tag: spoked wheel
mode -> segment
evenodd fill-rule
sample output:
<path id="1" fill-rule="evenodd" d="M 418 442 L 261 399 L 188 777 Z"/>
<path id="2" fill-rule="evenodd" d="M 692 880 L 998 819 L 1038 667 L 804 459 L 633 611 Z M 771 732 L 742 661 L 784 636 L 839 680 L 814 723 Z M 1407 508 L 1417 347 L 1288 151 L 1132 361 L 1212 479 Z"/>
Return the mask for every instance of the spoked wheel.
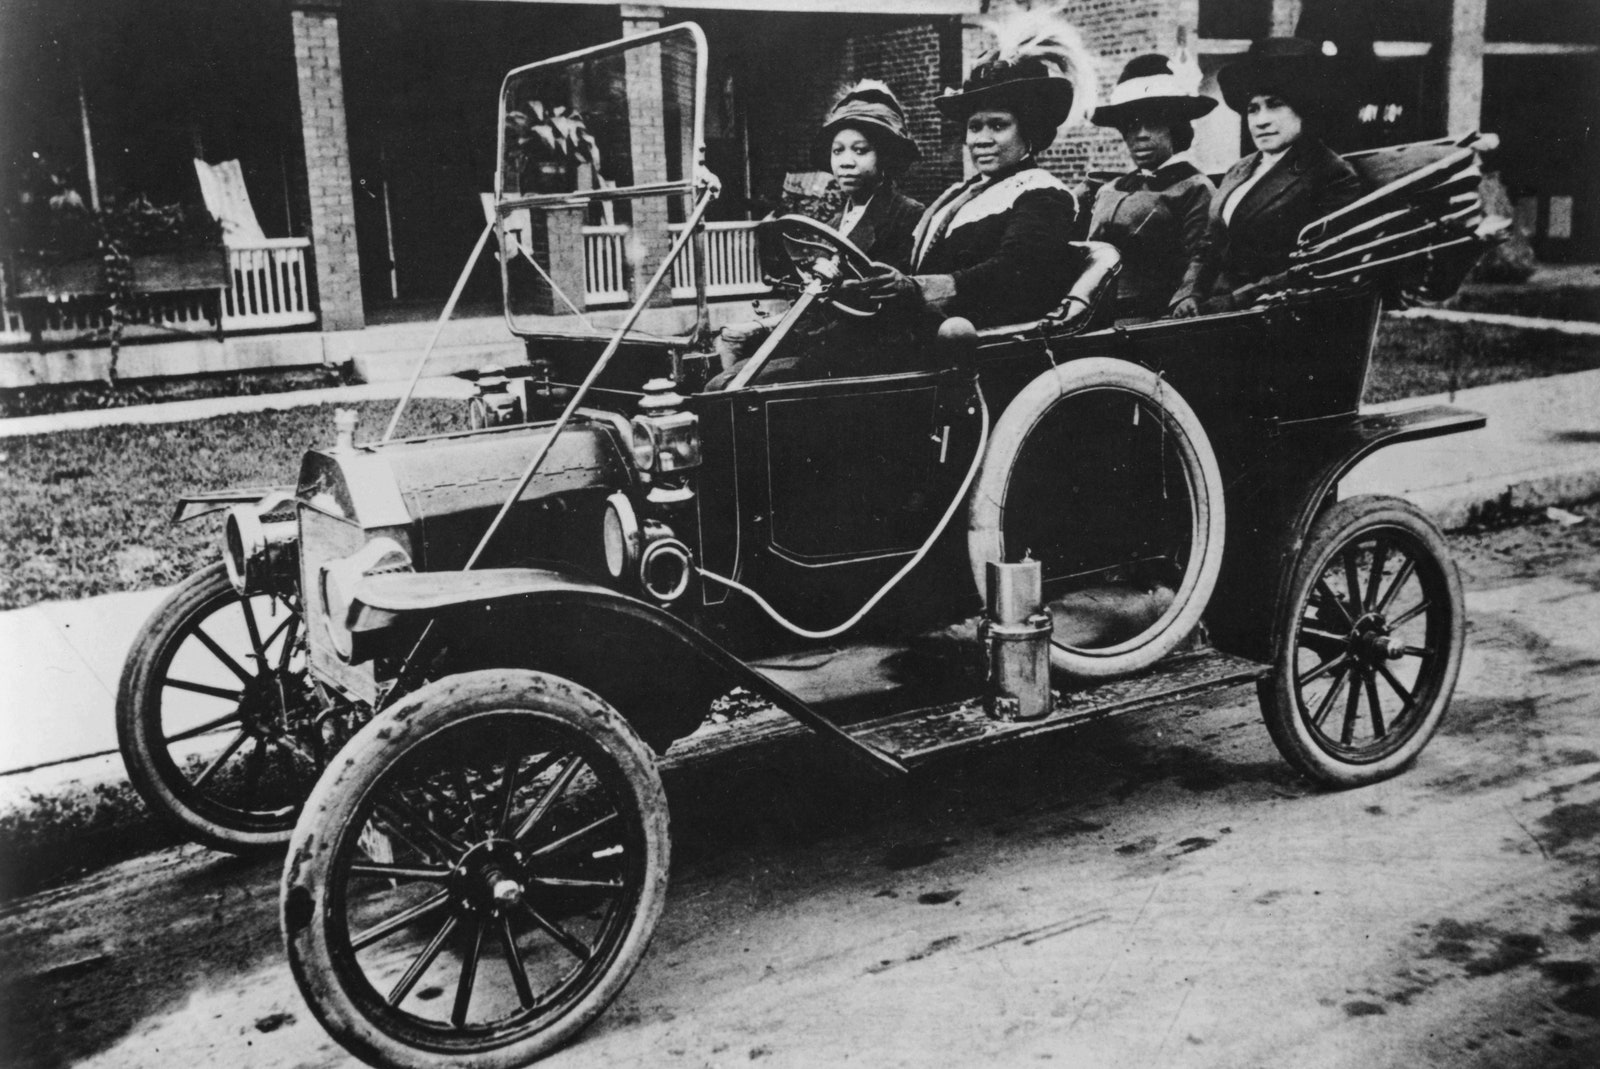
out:
<path id="1" fill-rule="evenodd" d="M 323 735 L 317 695 L 307 679 L 305 638 L 297 602 L 265 593 L 241 598 L 229 583 L 223 564 L 216 562 L 191 576 L 158 608 L 130 651 L 120 682 L 116 713 L 119 744 L 132 782 L 151 809 L 177 824 L 190 838 L 215 848 L 235 852 L 287 842 L 302 803 L 335 741 Z"/>
<path id="2" fill-rule="evenodd" d="M 1382 780 L 1403 769 L 1431 739 L 1449 702 L 1460 667 L 1465 617 L 1458 576 L 1443 538 L 1431 520 L 1405 500 L 1367 495 L 1331 507 L 1314 525 L 1294 571 L 1288 597 L 1279 609 L 1276 670 L 1257 686 L 1271 737 L 1287 760 L 1307 776 L 1329 786 L 1357 786 Z"/>
<path id="3" fill-rule="evenodd" d="M 1084 678 L 1110 677 L 1145 668 L 1176 648 L 1196 628 L 1214 587 L 1224 548 L 1225 522 L 1221 473 L 1203 428 L 1189 404 L 1152 371 L 1119 359 L 1083 358 L 1050 369 L 1021 390 L 1000 416 L 970 499 L 968 558 L 981 596 L 988 562 L 1040 561 L 1046 598 L 1055 620 L 1050 662 L 1056 670 Z"/>
<path id="4" fill-rule="evenodd" d="M 283 920 L 288 957 L 300 989 L 319 1021 L 350 1051 L 374 1064 L 412 1067 L 515 1066 L 546 1054 L 592 1021 L 620 991 L 642 957 L 665 902 L 669 848 L 666 802 L 652 756 L 621 716 L 594 694 L 562 680 L 532 671 L 498 670 L 462 674 L 428 685 L 364 727 L 314 791 L 292 841 L 283 881 Z"/>

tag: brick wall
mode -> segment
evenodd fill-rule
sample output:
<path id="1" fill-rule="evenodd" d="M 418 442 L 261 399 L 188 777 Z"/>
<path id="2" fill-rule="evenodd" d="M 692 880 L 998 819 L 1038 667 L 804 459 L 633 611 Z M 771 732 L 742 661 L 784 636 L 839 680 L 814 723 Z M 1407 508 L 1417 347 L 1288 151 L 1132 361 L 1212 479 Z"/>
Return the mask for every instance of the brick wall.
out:
<path id="1" fill-rule="evenodd" d="M 344 98 L 337 10 L 291 10 L 293 41 L 301 115 L 317 301 L 324 330 L 360 329 L 365 326 Z"/>

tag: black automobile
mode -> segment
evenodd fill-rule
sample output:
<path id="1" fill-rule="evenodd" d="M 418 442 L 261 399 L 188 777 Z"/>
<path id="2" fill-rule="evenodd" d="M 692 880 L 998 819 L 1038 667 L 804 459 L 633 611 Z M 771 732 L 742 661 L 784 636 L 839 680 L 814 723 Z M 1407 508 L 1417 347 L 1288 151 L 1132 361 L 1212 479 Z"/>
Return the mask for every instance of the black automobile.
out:
<path id="1" fill-rule="evenodd" d="M 1295 284 L 1261 307 L 1180 321 L 1114 325 L 1115 250 L 1086 243 L 1075 283 L 1050 317 L 976 332 L 962 320 L 930 326 L 897 372 L 767 383 L 761 370 L 837 321 L 869 339 L 875 312 L 842 287 L 867 261 L 828 226 L 793 215 L 761 227 L 787 301 L 738 365 L 710 342 L 703 218 L 717 191 L 699 168 L 706 53 L 698 27 L 683 25 L 517 69 L 505 81 L 495 227 L 510 326 L 528 339 L 528 364 L 484 372 L 459 432 L 401 440 L 366 436 L 344 414 L 333 445 L 308 452 L 292 490 L 190 498 L 186 514 L 232 502 L 221 561 L 196 574 L 157 612 L 129 659 L 118 711 L 124 751 L 143 796 L 198 840 L 230 851 L 288 842 L 281 915 L 292 971 L 316 1017 L 353 1053 L 382 1066 L 503 1066 L 532 1061 L 568 1039 L 605 1009 L 640 961 L 665 901 L 671 836 L 658 765 L 673 744 L 701 729 L 714 702 L 738 688 L 798 720 L 874 772 L 899 776 L 974 747 L 1013 742 L 1230 685 L 1254 684 L 1271 738 L 1295 769 L 1331 788 L 1371 783 L 1404 770 L 1437 730 L 1460 668 L 1465 616 L 1456 571 L 1435 524 L 1398 498 L 1338 498 L 1340 478 L 1380 447 L 1481 427 L 1482 416 L 1443 405 L 1368 414 L 1359 405 L 1382 302 L 1475 254 L 1485 232 L 1468 142 L 1405 146 L 1353 159 L 1375 192 L 1303 233 Z M 634 255 L 631 308 L 595 313 L 558 284 L 571 241 L 630 229 L 662 254 L 650 283 Z M 584 168 L 541 167 L 536 117 L 586 147 Z M 698 291 L 694 307 L 662 302 L 668 282 Z M 811 673 L 820 649 L 847 672 Z"/>

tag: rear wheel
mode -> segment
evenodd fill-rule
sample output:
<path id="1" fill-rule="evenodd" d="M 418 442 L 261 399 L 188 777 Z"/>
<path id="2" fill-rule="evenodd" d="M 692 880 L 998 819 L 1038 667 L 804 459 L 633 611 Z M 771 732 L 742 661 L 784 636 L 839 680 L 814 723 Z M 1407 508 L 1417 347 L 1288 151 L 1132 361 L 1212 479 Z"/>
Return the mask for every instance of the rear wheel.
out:
<path id="1" fill-rule="evenodd" d="M 1218 577 L 1225 535 L 1222 481 L 1218 464 L 1200 422 L 1183 398 L 1151 371 L 1128 362 L 1106 358 L 1085 358 L 1057 366 L 1022 389 L 998 420 L 969 505 L 969 560 L 981 595 L 988 561 L 1041 561 L 1045 596 L 1055 620 L 1051 657 L 1054 669 L 1083 678 L 1109 677 L 1145 668 L 1176 648 L 1196 628 Z"/>
<path id="2" fill-rule="evenodd" d="M 157 609 L 131 649 L 120 682 L 116 711 L 119 745 L 133 785 L 151 809 L 176 824 L 189 837 L 214 848 L 236 852 L 287 842 L 302 803 L 335 741 L 324 737 L 318 698 L 306 675 L 304 632 L 298 603 L 282 596 L 263 594 L 241 597 L 231 585 L 220 561 L 188 577 Z"/>
<path id="3" fill-rule="evenodd" d="M 1431 739 L 1449 702 L 1460 666 L 1466 620 L 1458 576 L 1442 536 L 1429 518 L 1409 502 L 1391 497 L 1363 496 L 1334 505 L 1315 522 L 1299 558 L 1276 625 L 1278 651 L 1273 673 L 1257 685 L 1263 713 L 1273 740 L 1286 759 L 1306 776 L 1328 786 L 1349 787 L 1380 781 L 1404 769 Z"/>
<path id="4" fill-rule="evenodd" d="M 347 1049 L 373 1064 L 411 1067 L 520 1066 L 551 1051 L 592 1021 L 620 991 L 641 959 L 665 902 L 669 852 L 666 801 L 652 756 L 619 714 L 593 693 L 551 676 L 517 669 L 462 674 L 426 686 L 369 723 L 318 785 L 292 840 L 283 883 L 283 920 L 288 957 L 299 987 L 317 1018 Z"/>

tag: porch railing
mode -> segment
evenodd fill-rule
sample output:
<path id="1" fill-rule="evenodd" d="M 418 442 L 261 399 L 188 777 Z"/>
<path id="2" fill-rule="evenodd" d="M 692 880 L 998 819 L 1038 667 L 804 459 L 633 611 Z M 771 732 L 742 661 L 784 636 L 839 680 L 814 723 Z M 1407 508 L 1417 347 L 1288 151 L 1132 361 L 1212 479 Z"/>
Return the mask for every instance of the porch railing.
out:
<path id="1" fill-rule="evenodd" d="M 307 264 L 308 238 L 278 238 L 245 247 L 229 247 L 229 282 L 221 301 L 222 331 L 227 332 L 285 328 L 316 323 L 317 315 L 311 300 Z M 217 330 L 216 305 L 208 295 L 199 291 L 139 294 L 130 317 L 130 324 L 203 335 Z M 74 342 L 109 328 L 109 319 L 101 301 L 68 299 L 48 304 L 43 313 L 40 342 Z M 24 344 L 33 340 L 23 320 L 20 304 L 10 294 L 4 264 L 0 259 L 0 344 Z"/>
<path id="2" fill-rule="evenodd" d="M 733 221 L 706 223 L 706 251 L 707 295 L 714 298 L 766 294 L 757 247 L 754 222 Z M 619 225 L 584 226 L 585 276 L 585 302 L 590 307 L 627 303 L 632 295 L 629 287 L 626 248 L 629 226 Z M 670 279 L 673 299 L 690 300 L 695 294 L 691 254 L 687 247 L 673 266 Z M 668 224 L 674 236 L 681 232 L 682 224 Z"/>

